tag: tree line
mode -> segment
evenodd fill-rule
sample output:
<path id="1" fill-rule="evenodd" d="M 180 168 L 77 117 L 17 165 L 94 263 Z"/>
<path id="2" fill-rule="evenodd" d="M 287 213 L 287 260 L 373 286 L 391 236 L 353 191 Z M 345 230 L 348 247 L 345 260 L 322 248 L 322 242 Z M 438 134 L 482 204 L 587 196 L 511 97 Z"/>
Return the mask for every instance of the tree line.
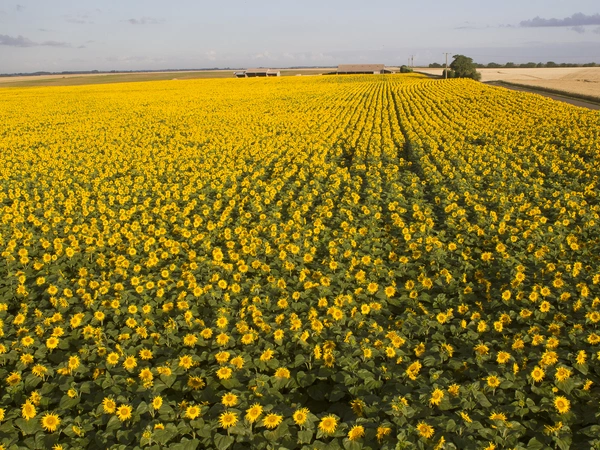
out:
<path id="1" fill-rule="evenodd" d="M 567 67 L 600 67 L 600 64 L 593 62 L 583 64 L 569 63 L 558 63 L 551 61 L 545 63 L 539 62 L 538 63 L 532 62 L 518 64 L 513 62 L 509 62 L 502 64 L 491 62 L 487 64 L 474 63 L 475 68 L 544 68 Z M 434 63 L 429 64 L 429 68 L 444 68 L 445 64 Z"/>

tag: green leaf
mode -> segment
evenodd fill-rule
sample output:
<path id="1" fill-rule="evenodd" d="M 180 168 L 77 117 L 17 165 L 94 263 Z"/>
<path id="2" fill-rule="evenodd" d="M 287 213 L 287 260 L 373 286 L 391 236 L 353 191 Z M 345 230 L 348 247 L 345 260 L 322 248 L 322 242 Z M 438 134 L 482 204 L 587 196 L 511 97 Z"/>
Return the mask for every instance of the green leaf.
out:
<path id="1" fill-rule="evenodd" d="M 557 446 L 562 450 L 569 450 L 571 447 L 572 440 L 570 436 L 566 435 L 560 438 L 556 438 L 555 443 L 556 441 Z"/>
<path id="2" fill-rule="evenodd" d="M 423 360 L 423 365 L 426 367 L 431 367 L 436 365 L 436 359 L 432 356 L 426 356 Z"/>
<path id="3" fill-rule="evenodd" d="M 490 408 L 492 405 L 487 398 L 483 392 L 477 392 L 475 395 L 475 397 L 478 402 L 482 407 L 486 408 Z"/>
<path id="4" fill-rule="evenodd" d="M 27 391 L 32 390 L 42 382 L 41 378 L 35 377 L 37 376 L 31 374 L 31 375 L 27 376 L 25 380 L 25 387 Z"/>
<path id="5" fill-rule="evenodd" d="M 361 443 L 348 439 L 344 439 L 343 443 L 344 449 L 349 450 L 359 450 L 363 448 L 363 446 Z"/>
<path id="6" fill-rule="evenodd" d="M 535 438 L 533 438 L 528 442 L 527 447 L 527 449 L 530 450 L 541 450 L 545 448 L 544 444 L 539 441 Z"/>
<path id="7" fill-rule="evenodd" d="M 219 450 L 224 450 L 226 449 L 233 444 L 234 440 L 235 440 L 234 437 L 219 434 L 215 434 L 214 439 L 215 447 Z"/>
<path id="8" fill-rule="evenodd" d="M 298 443 L 301 444 L 309 444 L 312 440 L 314 435 L 314 431 L 312 430 L 303 430 L 298 432 Z"/>
<path id="9" fill-rule="evenodd" d="M 301 371 L 297 373 L 296 380 L 299 386 L 304 387 L 306 387 L 312 385 L 316 379 L 316 376 L 313 374 L 306 374 L 305 372 Z"/>
<path id="10" fill-rule="evenodd" d="M 80 398 L 78 397 L 72 398 L 66 395 L 64 395 L 61 399 L 60 404 L 60 408 L 65 409 L 69 409 L 75 406 L 76 405 L 80 402 Z"/>
<path id="11" fill-rule="evenodd" d="M 329 402 L 336 402 L 342 399 L 346 394 L 346 392 L 342 389 L 341 389 L 339 384 L 335 384 L 329 396 Z"/>
<path id="12" fill-rule="evenodd" d="M 153 434 L 154 440 L 160 444 L 165 445 L 168 441 L 177 436 L 178 432 L 177 428 L 173 424 L 169 424 L 162 430 L 156 430 Z"/>
<path id="13" fill-rule="evenodd" d="M 453 432 L 456 428 L 457 424 L 456 423 L 453 419 L 451 419 L 446 422 L 446 431 L 449 432 Z"/>
<path id="14" fill-rule="evenodd" d="M 116 434 L 119 443 L 124 444 L 130 444 L 134 440 L 135 436 L 134 432 L 131 430 L 118 430 Z"/>
<path id="15" fill-rule="evenodd" d="M 41 425 L 39 420 L 34 419 L 26 420 L 21 418 L 15 419 L 15 424 L 17 425 L 24 435 L 36 434 L 36 432 L 41 430 Z"/>
<path id="16" fill-rule="evenodd" d="M 117 430 L 121 428 L 121 421 L 119 420 L 117 416 L 111 416 L 106 426 L 106 431 L 112 431 Z"/>
<path id="17" fill-rule="evenodd" d="M 312 385 L 307 388 L 307 392 L 309 396 L 315 400 L 320 401 L 324 400 L 326 395 L 330 390 L 330 385 L 323 383 L 317 383 L 319 384 Z"/>
<path id="18" fill-rule="evenodd" d="M 136 409 L 136 412 L 141 415 L 147 412 L 148 412 L 148 406 L 146 402 L 141 402 Z"/>
<path id="19" fill-rule="evenodd" d="M 200 441 L 196 439 L 190 440 L 184 439 L 179 443 L 170 445 L 169 448 L 173 450 L 196 450 L 200 444 Z"/>

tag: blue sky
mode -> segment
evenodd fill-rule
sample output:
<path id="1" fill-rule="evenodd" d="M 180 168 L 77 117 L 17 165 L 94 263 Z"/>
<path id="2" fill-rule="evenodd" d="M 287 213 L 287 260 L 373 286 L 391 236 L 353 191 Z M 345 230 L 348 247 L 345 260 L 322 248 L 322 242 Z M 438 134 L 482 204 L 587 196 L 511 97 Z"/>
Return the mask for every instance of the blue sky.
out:
<path id="1" fill-rule="evenodd" d="M 342 63 L 384 63 L 388 65 L 404 65 L 413 54 L 415 66 L 444 61 L 442 52 L 463 53 L 482 63 L 511 61 L 600 62 L 600 5 L 597 1 L 533 0 L 505 0 L 497 2 L 474 0 L 437 1 L 363 0 L 305 0 L 301 1 L 271 0 L 229 0 L 224 2 L 180 0 L 122 0 L 116 1 L 66 0 L 0 0 L 0 73 L 82 70 L 123 70 L 266 66 L 277 67 L 335 65 Z"/>

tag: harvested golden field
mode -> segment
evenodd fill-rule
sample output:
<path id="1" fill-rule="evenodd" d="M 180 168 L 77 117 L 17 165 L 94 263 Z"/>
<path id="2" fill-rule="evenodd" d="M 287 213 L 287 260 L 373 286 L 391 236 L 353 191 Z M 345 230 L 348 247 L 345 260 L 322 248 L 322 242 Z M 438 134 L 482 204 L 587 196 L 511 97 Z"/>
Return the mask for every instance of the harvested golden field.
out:
<path id="1" fill-rule="evenodd" d="M 415 75 L 173 81 L 0 90 L 0 448 L 223 449 L 367 449 L 598 448 L 600 405 L 600 114 L 533 95 L 496 88 L 468 80 L 432 80 Z"/>
<path id="2" fill-rule="evenodd" d="M 501 68 L 497 69 L 477 69 L 482 75 L 481 82 L 495 81 L 504 81 L 532 87 L 538 87 L 582 95 L 587 96 L 600 98 L 600 67 L 592 68 L 513 68 L 505 69 Z M 419 72 L 441 75 L 443 69 L 418 69 Z"/>

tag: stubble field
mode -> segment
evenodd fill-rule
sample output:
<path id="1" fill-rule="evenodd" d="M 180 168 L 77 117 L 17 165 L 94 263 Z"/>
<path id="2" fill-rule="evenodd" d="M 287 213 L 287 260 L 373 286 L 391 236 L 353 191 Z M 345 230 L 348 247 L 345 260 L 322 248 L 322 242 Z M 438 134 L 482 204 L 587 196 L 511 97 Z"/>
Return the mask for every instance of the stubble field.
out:
<path id="1" fill-rule="evenodd" d="M 495 69 L 477 69 L 482 75 L 481 82 L 498 81 L 503 81 L 510 82 L 526 86 L 543 88 L 586 96 L 590 97 L 594 97 L 600 100 L 600 67 L 592 68 L 535 68 L 527 69 L 523 68 Z M 442 75 L 442 69 L 416 69 L 420 72 L 438 75 Z"/>

